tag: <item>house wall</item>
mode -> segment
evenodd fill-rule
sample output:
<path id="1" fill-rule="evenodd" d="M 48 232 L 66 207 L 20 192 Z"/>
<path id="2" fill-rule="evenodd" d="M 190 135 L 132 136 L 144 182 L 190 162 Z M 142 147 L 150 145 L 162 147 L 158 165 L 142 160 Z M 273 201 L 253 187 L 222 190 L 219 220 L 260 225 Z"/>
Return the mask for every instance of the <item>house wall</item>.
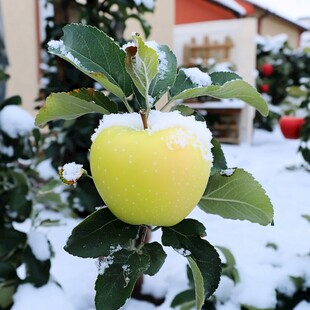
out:
<path id="1" fill-rule="evenodd" d="M 235 64 L 237 68 L 237 71 L 244 80 L 253 85 L 254 85 L 255 81 L 256 53 L 256 42 L 257 24 L 255 18 L 245 18 L 239 19 L 206 22 L 178 25 L 174 26 L 174 48 L 179 64 L 182 64 L 183 58 L 183 49 L 185 44 L 190 42 L 191 38 L 196 38 L 197 44 L 202 43 L 203 37 L 208 36 L 211 42 L 215 40 L 222 42 L 227 35 L 232 39 L 234 46 L 231 51 L 230 56 L 231 62 Z M 246 105 L 242 112 L 239 133 L 241 142 L 251 143 L 252 139 L 253 123 L 255 112 L 253 108 Z"/>
<path id="2" fill-rule="evenodd" d="M 285 33 L 288 37 L 288 42 L 291 47 L 296 48 L 299 46 L 301 30 L 296 26 L 278 17 L 271 14 L 264 15 L 264 10 L 256 9 L 253 16 L 257 18 L 258 26 L 258 33 L 264 36 L 273 36 Z"/>
<path id="3" fill-rule="evenodd" d="M 11 77 L 7 84 L 7 96 L 16 95 L 21 95 L 23 102 L 23 106 L 32 113 L 36 114 L 34 108 L 36 105 L 35 99 L 37 98 L 39 89 L 39 44 L 37 22 L 36 0 L 19 1 L 17 11 L 16 6 L 16 1 L 0 0 L 2 7 L 2 13 L 4 21 L 4 26 L 6 46 L 10 64 L 7 71 Z M 173 33 L 172 31 L 174 23 L 174 1 L 160 0 L 156 0 L 155 5 L 155 14 L 147 14 L 146 16 L 149 22 L 152 26 L 152 33 L 150 39 L 171 46 L 173 41 Z M 131 31 L 136 31 L 142 33 L 138 24 L 133 18 L 128 24 L 127 37 L 130 38 Z"/>
<path id="4" fill-rule="evenodd" d="M 11 76 L 7 83 L 6 96 L 18 95 L 22 96 L 23 104 L 29 111 L 33 111 L 35 106 L 35 99 L 37 98 L 39 86 L 38 49 L 38 43 L 36 17 L 36 0 L 19 1 L 18 5 L 18 9 L 16 9 L 16 1 L 9 1 L 5 0 L 1 1 L 2 13 L 4 24 L 5 41 L 9 62 L 9 66 L 7 69 L 7 73 Z"/>

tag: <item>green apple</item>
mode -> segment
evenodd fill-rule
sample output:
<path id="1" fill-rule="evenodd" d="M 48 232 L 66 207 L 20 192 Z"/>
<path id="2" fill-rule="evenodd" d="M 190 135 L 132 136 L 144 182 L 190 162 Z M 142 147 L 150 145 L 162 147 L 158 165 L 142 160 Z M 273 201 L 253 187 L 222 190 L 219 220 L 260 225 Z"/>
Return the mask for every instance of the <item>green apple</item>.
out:
<path id="1" fill-rule="evenodd" d="M 211 134 L 204 122 L 198 122 L 192 117 L 185 117 L 176 112 L 167 112 L 151 111 L 148 120 L 148 130 L 143 128 L 141 119 L 138 113 L 106 115 L 92 138 L 93 142 L 90 151 L 90 163 L 93 180 L 99 193 L 107 206 L 115 216 L 127 223 L 136 225 L 143 224 L 158 226 L 171 226 L 177 224 L 187 216 L 197 204 L 202 197 L 208 181 L 212 164 L 211 143 Z"/>

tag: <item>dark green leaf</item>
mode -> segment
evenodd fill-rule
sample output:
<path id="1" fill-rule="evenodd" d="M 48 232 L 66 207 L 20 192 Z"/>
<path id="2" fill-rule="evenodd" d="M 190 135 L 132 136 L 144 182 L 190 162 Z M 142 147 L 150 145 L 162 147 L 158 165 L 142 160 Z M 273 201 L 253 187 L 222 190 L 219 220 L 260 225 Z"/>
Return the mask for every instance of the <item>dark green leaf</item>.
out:
<path id="1" fill-rule="evenodd" d="M 64 35 L 60 41 L 53 42 L 49 46 L 49 52 L 58 56 L 70 62 L 81 71 L 100 83 L 109 91 L 123 100 L 131 94 L 131 80 L 125 69 L 125 59 L 126 53 L 109 37 L 105 33 L 94 27 L 80 24 L 70 24 L 63 28 Z"/>
<path id="2" fill-rule="evenodd" d="M 9 262 L 0 261 L 0 280 L 1 278 L 3 282 L 4 278 L 5 280 L 17 278 L 16 270 L 15 265 Z"/>
<path id="3" fill-rule="evenodd" d="M 105 268 L 100 270 L 100 264 L 99 265 L 99 272 L 101 272 L 98 277 L 95 285 L 96 293 L 95 301 L 96 305 L 96 309 L 113 310 L 119 309 L 123 305 L 125 304 L 126 300 L 130 297 L 137 279 L 150 267 L 150 258 L 148 254 L 141 254 L 141 255 L 134 251 L 128 251 L 123 249 L 112 254 L 106 258 L 104 258 L 109 260 L 107 261 L 102 260 L 101 265 L 104 264 Z"/>
<path id="4" fill-rule="evenodd" d="M 95 102 L 94 98 L 89 101 L 79 98 L 77 94 L 67 93 L 54 93 L 48 96 L 44 106 L 40 109 L 35 119 L 35 124 L 38 126 L 43 126 L 49 121 L 60 119 L 69 120 L 74 119 L 83 115 L 90 113 L 111 114 L 106 108 L 102 107 L 102 101 L 100 101 L 100 105 Z M 108 105 L 110 104 L 110 100 L 102 94 L 101 99 L 106 98 L 105 104 Z M 96 96 L 99 97 L 99 95 Z"/>
<path id="5" fill-rule="evenodd" d="M 227 82 L 233 80 L 241 80 L 242 78 L 237 74 L 233 72 L 214 72 L 210 74 L 210 75 L 212 82 L 213 85 L 223 85 Z"/>
<path id="6" fill-rule="evenodd" d="M 236 169 L 234 173 L 230 176 L 222 175 L 218 173 L 210 177 L 206 190 L 198 205 L 205 212 L 219 215 L 225 218 L 245 220 L 258 223 L 262 225 L 266 225 L 270 224 L 273 218 L 273 208 L 269 198 L 264 190 L 258 182 L 254 179 L 252 175 L 242 169 Z"/>
<path id="7" fill-rule="evenodd" d="M 190 257 L 198 267 L 195 269 L 196 279 L 198 270 L 200 271 L 204 282 L 204 294 L 206 298 L 212 295 L 218 286 L 221 273 L 221 262 L 218 253 L 210 243 L 200 237 L 205 234 L 203 225 L 197 221 L 189 219 L 186 219 L 176 225 L 171 227 L 163 227 L 162 229 L 163 233 L 162 240 L 163 245 L 172 247 L 180 254 L 186 257 Z M 195 275 L 194 277 L 196 282 Z"/>
<path id="8" fill-rule="evenodd" d="M 8 98 L 0 103 L 0 110 L 2 110 L 5 106 L 12 105 L 20 105 L 22 104 L 22 100 L 20 96 L 16 95 L 17 96 L 13 96 Z"/>
<path id="9" fill-rule="evenodd" d="M 115 249 L 119 247 L 123 248 L 130 247 L 131 241 L 135 239 L 139 231 L 139 226 L 130 225 L 123 222 L 118 219 L 112 214 L 108 208 L 103 208 L 94 212 L 73 229 L 72 233 L 67 242 L 65 250 L 71 254 L 81 257 L 93 257 L 108 256 L 112 249 Z"/>
<path id="10" fill-rule="evenodd" d="M 211 150 L 211 151 L 213 155 L 213 165 L 211 169 L 211 175 L 213 175 L 216 173 L 217 173 L 222 170 L 227 169 L 227 165 L 224 153 L 223 152 L 220 143 L 214 138 L 212 138 L 211 142 L 213 146 Z"/>
<path id="11" fill-rule="evenodd" d="M 152 276 L 156 274 L 160 269 L 164 263 L 167 256 L 162 247 L 158 242 L 155 242 L 151 243 L 146 243 L 143 248 L 143 253 L 148 254 L 150 258 L 150 266 L 144 273 L 149 275 Z"/>
<path id="12" fill-rule="evenodd" d="M 49 281 L 50 273 L 49 273 L 51 265 L 51 261 L 49 259 L 42 261 L 38 260 L 34 255 L 31 250 L 29 246 L 25 249 L 24 256 L 24 261 L 26 265 L 26 281 L 34 284 L 34 286 L 39 287 L 44 285 Z"/>
<path id="13" fill-rule="evenodd" d="M 1 229 L 0 230 L 0 259 L 7 259 L 11 256 L 17 251 L 24 248 L 26 246 L 27 238 L 26 234 L 22 232 L 12 229 L 7 228 L 3 228 Z"/>
<path id="14" fill-rule="evenodd" d="M 8 308 L 13 302 L 13 296 L 16 290 L 17 284 L 18 283 L 12 283 L 12 281 L 8 281 L 10 282 L 1 282 L 0 285 L 0 309 L 8 309 Z"/>

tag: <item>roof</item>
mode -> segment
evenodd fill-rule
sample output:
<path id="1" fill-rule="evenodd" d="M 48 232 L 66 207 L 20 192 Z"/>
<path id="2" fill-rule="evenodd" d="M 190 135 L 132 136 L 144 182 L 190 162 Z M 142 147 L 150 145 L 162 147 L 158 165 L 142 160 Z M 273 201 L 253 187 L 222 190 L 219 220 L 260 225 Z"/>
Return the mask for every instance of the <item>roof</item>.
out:
<path id="1" fill-rule="evenodd" d="M 251 4 L 255 7 L 259 8 L 271 14 L 287 21 L 295 25 L 303 30 L 310 30 L 309 25 L 305 20 L 310 18 L 310 11 L 309 0 L 243 0 Z"/>

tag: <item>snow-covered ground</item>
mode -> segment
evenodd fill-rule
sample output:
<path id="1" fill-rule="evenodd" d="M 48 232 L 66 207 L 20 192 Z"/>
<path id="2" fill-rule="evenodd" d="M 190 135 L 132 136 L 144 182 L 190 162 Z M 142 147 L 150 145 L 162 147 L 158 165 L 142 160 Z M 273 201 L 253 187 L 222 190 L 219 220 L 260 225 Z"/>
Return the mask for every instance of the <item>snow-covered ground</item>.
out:
<path id="1" fill-rule="evenodd" d="M 243 221 L 226 220 L 217 216 L 205 214 L 197 208 L 189 215 L 205 224 L 208 234 L 207 238 L 212 244 L 229 248 L 235 257 L 241 281 L 236 285 L 227 278 L 223 278 L 216 294 L 219 301 L 217 310 L 239 310 L 242 303 L 260 308 L 274 308 L 276 300 L 275 288 L 289 294 L 295 290 L 290 276 L 306 278 L 306 284 L 310 286 L 310 245 L 309 241 L 310 231 L 310 224 L 302 215 L 310 215 L 309 191 L 310 187 L 310 173 L 302 169 L 288 170 L 287 167 L 298 165 L 303 162 L 301 157 L 297 152 L 298 140 L 284 140 L 278 128 L 272 133 L 260 130 L 254 130 L 253 145 L 222 145 L 230 167 L 239 166 L 253 174 L 266 190 L 274 205 L 275 211 L 275 226 L 264 227 Z M 94 310 L 94 284 L 97 274 L 95 261 L 90 259 L 81 259 L 67 254 L 63 249 L 66 240 L 78 220 L 63 218 L 64 226 L 44 228 L 55 252 L 55 256 L 52 261 L 51 273 L 54 281 L 40 288 L 35 288 L 28 284 L 21 286 L 15 295 L 13 310 Z M 168 257 L 161 271 L 154 277 L 146 277 L 143 288 L 144 292 L 166 297 L 165 302 L 157 308 L 149 303 L 129 300 L 122 310 L 153 310 L 169 310 L 171 301 L 175 295 L 187 287 L 185 268 L 186 259 L 167 248 Z M 294 309 L 298 310 L 310 309 L 310 303 L 303 302 Z M 153 234 L 154 239 L 160 238 L 160 231 Z M 265 246 L 268 244 L 275 244 L 277 249 Z M 61 288 L 56 283 L 60 284 Z"/>

